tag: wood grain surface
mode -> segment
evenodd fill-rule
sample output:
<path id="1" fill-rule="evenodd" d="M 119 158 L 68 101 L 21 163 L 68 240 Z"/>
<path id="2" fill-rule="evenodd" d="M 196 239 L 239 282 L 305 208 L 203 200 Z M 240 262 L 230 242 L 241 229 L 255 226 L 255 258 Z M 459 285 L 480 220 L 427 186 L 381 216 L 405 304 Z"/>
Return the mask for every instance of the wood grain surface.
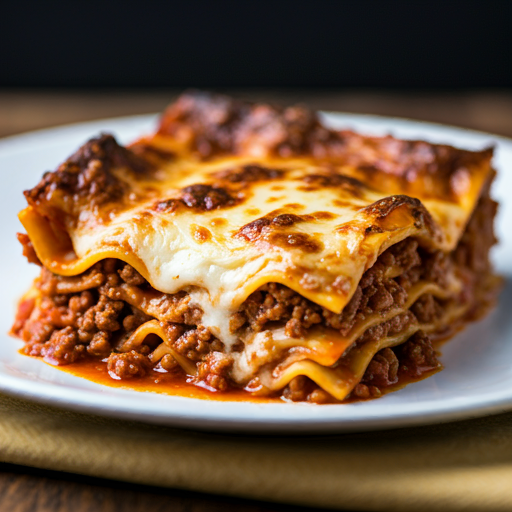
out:
<path id="1" fill-rule="evenodd" d="M 310 508 L 277 505 L 247 500 L 215 496 L 197 493 L 164 489 L 66 474 L 57 472 L 40 470 L 0 463 L 0 512 L 7 512 L 168 512 L 228 512 L 232 511 L 257 512 L 277 512 L 298 511 L 311 512 Z"/>
<path id="2" fill-rule="evenodd" d="M 68 512 L 133 512 L 152 511 L 228 512 L 232 511 L 263 512 L 293 510 L 310 510 L 286 506 L 147 487 L 40 470 L 4 464 L 0 464 L 0 512 Z M 450 124 L 512 137 L 512 91 L 413 92 L 366 91 L 238 90 L 229 92 L 239 97 L 285 104 L 301 102 L 318 109 L 394 116 Z M 180 92 L 175 90 L 137 91 L 40 91 L 0 90 L 0 137 L 53 126 L 102 118 L 159 112 Z"/>

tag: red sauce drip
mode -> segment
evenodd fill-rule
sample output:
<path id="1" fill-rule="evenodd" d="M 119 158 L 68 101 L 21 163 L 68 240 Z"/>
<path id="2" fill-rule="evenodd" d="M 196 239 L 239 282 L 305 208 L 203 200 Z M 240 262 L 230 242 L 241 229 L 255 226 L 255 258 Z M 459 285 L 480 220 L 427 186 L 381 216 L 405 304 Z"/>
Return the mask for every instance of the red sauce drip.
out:
<path id="1" fill-rule="evenodd" d="M 241 389 L 230 389 L 222 392 L 200 386 L 186 380 L 183 373 L 163 373 L 152 371 L 143 377 L 136 377 L 126 380 L 115 380 L 110 377 L 107 370 L 107 363 L 99 360 L 84 359 L 71 364 L 57 367 L 58 369 L 78 377 L 84 378 L 95 383 L 115 388 L 143 392 L 150 392 L 196 399 L 222 401 L 234 401 L 258 403 L 281 403 L 290 401 L 278 396 L 259 396 Z M 400 389 L 412 383 L 420 381 L 436 373 L 442 369 L 441 365 L 439 368 L 425 370 L 419 377 L 412 377 L 408 375 L 401 375 L 397 383 L 381 390 L 383 395 Z M 355 397 L 346 400 L 341 403 L 348 403 L 371 400 L 375 398 L 363 399 Z M 332 403 L 339 403 L 334 398 Z"/>
<path id="2" fill-rule="evenodd" d="M 222 401 L 240 401 L 260 403 L 278 403 L 282 401 L 277 397 L 257 396 L 240 389 L 232 389 L 220 392 L 185 381 L 183 373 L 162 373 L 155 371 L 150 371 L 145 377 L 136 377 L 125 380 L 115 380 L 110 377 L 107 370 L 107 363 L 102 361 L 85 359 L 68 365 L 58 367 L 58 369 L 99 384 L 121 389 L 145 392 L 152 392 L 183 397 Z"/>

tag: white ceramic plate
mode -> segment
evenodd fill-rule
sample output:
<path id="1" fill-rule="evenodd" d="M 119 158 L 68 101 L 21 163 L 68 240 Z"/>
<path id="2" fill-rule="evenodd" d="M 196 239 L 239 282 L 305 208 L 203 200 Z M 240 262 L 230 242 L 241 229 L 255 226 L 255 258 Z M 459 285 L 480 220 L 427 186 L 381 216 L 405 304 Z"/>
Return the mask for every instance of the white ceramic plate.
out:
<path id="1" fill-rule="evenodd" d="M 35 185 L 44 171 L 53 169 L 86 140 L 102 131 L 112 132 L 124 143 L 152 130 L 156 116 L 134 117 L 99 121 L 41 131 L 0 140 L 0 217 L 1 263 L 0 324 L 0 390 L 9 394 L 66 408 L 98 414 L 177 426 L 205 429 L 269 432 L 304 432 L 369 430 L 431 423 L 484 415 L 512 409 L 512 313 L 512 281 L 508 281 L 497 309 L 484 320 L 470 326 L 444 346 L 442 359 L 445 369 L 434 376 L 372 401 L 337 405 L 318 405 L 286 403 L 257 404 L 253 403 L 211 401 L 124 390 L 99 385 L 63 372 L 44 363 L 18 354 L 21 342 L 4 334 L 9 330 L 13 318 L 16 299 L 26 290 L 38 270 L 23 258 L 14 234 L 22 228 L 15 215 L 25 204 L 21 191 Z M 494 194 L 501 202 L 498 223 L 498 234 L 501 242 L 493 256 L 500 273 L 512 277 L 512 202 L 506 198 L 512 191 L 512 141 L 495 136 L 438 125 L 397 119 L 358 115 L 328 114 L 327 119 L 333 126 L 352 128 L 370 134 L 391 134 L 405 138 L 420 138 L 471 149 L 482 148 L 490 144 L 497 144 L 495 164 L 499 171 L 499 177 L 493 189 Z"/>

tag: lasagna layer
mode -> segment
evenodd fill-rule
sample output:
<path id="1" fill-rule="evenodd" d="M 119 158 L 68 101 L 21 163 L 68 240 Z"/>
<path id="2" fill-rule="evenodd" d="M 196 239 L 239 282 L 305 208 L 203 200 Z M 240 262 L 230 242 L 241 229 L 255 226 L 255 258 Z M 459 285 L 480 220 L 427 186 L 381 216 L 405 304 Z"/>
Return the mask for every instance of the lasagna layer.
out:
<path id="1" fill-rule="evenodd" d="M 318 402 L 379 396 L 385 388 L 396 383 L 401 375 L 415 378 L 440 366 L 432 345 L 433 338 L 444 337 L 493 303 L 497 284 L 489 266 L 488 251 L 494 242 L 492 227 L 495 204 L 486 194 L 480 201 L 456 249 L 450 254 L 422 249 L 414 238 L 409 238 L 387 249 L 364 274 L 355 293 L 340 315 L 306 299 L 284 285 L 270 283 L 253 292 L 230 319 L 230 332 L 240 340 L 232 352 L 227 352 L 224 344 L 202 322 L 204 313 L 193 300 L 194 290 L 170 295 L 156 291 L 132 266 L 115 259 L 104 260 L 77 277 L 58 276 L 43 267 L 34 287 L 21 303 L 20 315 L 12 331 L 26 341 L 25 354 L 44 358 L 49 363 L 59 365 L 73 363 L 85 357 L 107 358 L 110 377 L 117 379 L 143 377 L 152 371 L 169 372 L 219 391 L 241 386 L 251 393 Z M 39 261 L 27 236 L 20 236 L 29 261 Z"/>
<path id="2" fill-rule="evenodd" d="M 124 148 L 107 134 L 91 141 L 26 194 L 28 206 L 19 216 L 28 233 L 20 236 L 27 259 L 42 266 L 40 277 L 21 302 L 13 333 L 26 341 L 25 352 L 59 366 L 90 357 L 107 360 L 112 379 L 139 378 L 153 371 L 174 372 L 176 376 L 220 392 L 236 386 L 256 394 L 322 402 L 377 396 L 403 374 L 416 377 L 439 366 L 431 341 L 448 335 L 493 302 L 498 283 L 489 264 L 488 251 L 495 241 L 491 227 L 497 205 L 489 198 L 492 150 L 472 152 L 424 142 L 362 136 L 353 132 L 328 129 L 314 113 L 295 107 L 284 109 L 239 102 L 223 97 L 195 94 L 182 96 L 163 116 L 157 133 Z"/>

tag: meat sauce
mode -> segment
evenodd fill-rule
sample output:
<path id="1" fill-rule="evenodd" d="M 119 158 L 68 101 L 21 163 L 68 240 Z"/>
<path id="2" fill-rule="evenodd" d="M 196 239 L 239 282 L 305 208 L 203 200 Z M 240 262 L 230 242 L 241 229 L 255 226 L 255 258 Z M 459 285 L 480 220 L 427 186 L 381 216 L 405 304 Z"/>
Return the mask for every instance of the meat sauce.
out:
<path id="1" fill-rule="evenodd" d="M 161 373 L 153 370 L 143 377 L 135 377 L 129 380 L 113 380 L 109 374 L 106 361 L 86 359 L 64 366 L 59 366 L 59 371 L 63 371 L 74 376 L 86 379 L 95 383 L 119 389 L 141 392 L 149 392 L 182 397 L 206 400 L 261 403 L 272 403 L 293 402 L 281 396 L 259 396 L 248 392 L 243 389 L 235 389 L 231 388 L 222 392 L 206 386 L 202 387 L 192 383 L 183 378 L 183 374 Z M 411 383 L 420 381 L 433 375 L 442 369 L 442 365 L 437 368 L 426 368 L 419 377 L 414 377 L 404 374 L 399 376 L 398 382 L 381 390 L 383 394 L 399 390 Z M 373 399 L 362 399 L 356 396 L 346 399 L 343 403 L 359 402 Z M 340 403 L 333 399 L 333 403 Z"/>
<path id="2" fill-rule="evenodd" d="M 187 382 L 182 373 L 177 374 L 171 373 L 163 373 L 153 370 L 143 377 L 138 376 L 128 380 L 115 380 L 109 375 L 106 361 L 86 359 L 64 366 L 60 366 L 59 370 L 94 382 L 103 385 L 116 388 L 141 392 L 151 392 L 182 397 L 222 401 L 239 401 L 261 403 L 280 403 L 279 397 L 261 397 L 252 395 L 241 389 L 230 389 L 221 392 L 207 386 L 202 387 L 195 383 Z"/>

